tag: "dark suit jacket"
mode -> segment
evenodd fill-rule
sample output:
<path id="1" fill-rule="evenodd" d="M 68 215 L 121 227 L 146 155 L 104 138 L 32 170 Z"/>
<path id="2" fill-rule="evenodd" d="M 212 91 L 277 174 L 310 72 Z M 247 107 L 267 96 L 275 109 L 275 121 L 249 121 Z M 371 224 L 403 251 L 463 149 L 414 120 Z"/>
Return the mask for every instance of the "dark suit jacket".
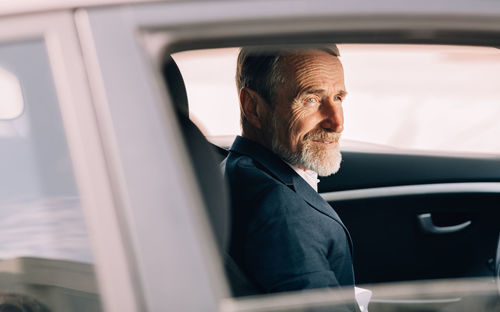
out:
<path id="1" fill-rule="evenodd" d="M 276 155 L 259 144 L 243 137 L 237 137 L 225 161 L 225 175 L 230 187 L 232 207 L 232 231 L 229 253 L 249 278 L 266 292 L 275 292 L 315 288 L 348 286 L 353 289 L 354 279 L 352 263 L 352 245 L 349 233 L 337 214 L 330 205 L 291 168 Z"/>

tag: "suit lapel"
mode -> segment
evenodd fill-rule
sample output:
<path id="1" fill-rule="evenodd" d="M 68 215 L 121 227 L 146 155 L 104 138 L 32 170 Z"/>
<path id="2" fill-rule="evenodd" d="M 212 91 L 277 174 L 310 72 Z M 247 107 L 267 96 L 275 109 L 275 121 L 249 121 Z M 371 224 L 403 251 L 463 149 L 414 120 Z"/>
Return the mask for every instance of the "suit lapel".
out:
<path id="1" fill-rule="evenodd" d="M 265 168 L 271 174 L 279 180 L 291 188 L 300 196 L 313 208 L 323 214 L 331 218 L 341 225 L 347 235 L 351 252 L 352 254 L 352 242 L 350 234 L 338 215 L 330 205 L 304 180 L 288 165 L 276 155 L 266 148 L 255 142 L 240 136 L 238 136 L 230 149 L 231 152 L 248 155 Z"/>
<path id="2" fill-rule="evenodd" d="M 352 240 L 349 231 L 343 223 L 338 215 L 332 207 L 305 181 L 297 174 L 295 178 L 294 176 L 293 182 L 296 193 L 302 197 L 312 207 L 322 213 L 330 217 L 340 224 L 344 230 L 348 238 L 351 254 L 353 249 Z"/>
<path id="3" fill-rule="evenodd" d="M 340 219 L 338 215 L 332 208 L 312 187 L 297 174 L 297 177 L 294 177 L 293 182 L 294 188 L 297 194 L 299 195 L 314 208 L 319 211 L 334 219 L 338 222 L 344 226 Z"/>

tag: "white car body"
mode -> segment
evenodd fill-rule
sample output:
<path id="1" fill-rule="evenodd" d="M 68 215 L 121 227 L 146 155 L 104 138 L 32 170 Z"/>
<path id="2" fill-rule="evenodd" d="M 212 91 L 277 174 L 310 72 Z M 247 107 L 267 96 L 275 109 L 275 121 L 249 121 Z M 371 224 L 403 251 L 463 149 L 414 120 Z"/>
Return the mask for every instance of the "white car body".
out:
<path id="1" fill-rule="evenodd" d="M 175 51 L 194 48 L 254 44 L 298 44 L 329 40 L 333 38 L 355 42 L 459 43 L 475 45 L 500 44 L 500 3 L 496 1 L 303 1 L 91 1 L 19 1 L 0 4 L 0 45 L 34 39 L 42 41 L 46 49 L 74 175 L 94 257 L 98 292 L 105 311 L 262 311 L 301 310 L 323 304 L 334 303 L 339 299 L 326 290 L 243 299 L 232 299 L 202 201 L 174 113 L 158 76 L 157 68 L 164 50 Z M 385 294 L 405 291 L 395 286 L 388 286 Z M 90 293 L 97 291 L 92 285 L 79 290 Z M 70 281 L 60 287 L 72 287 Z"/>

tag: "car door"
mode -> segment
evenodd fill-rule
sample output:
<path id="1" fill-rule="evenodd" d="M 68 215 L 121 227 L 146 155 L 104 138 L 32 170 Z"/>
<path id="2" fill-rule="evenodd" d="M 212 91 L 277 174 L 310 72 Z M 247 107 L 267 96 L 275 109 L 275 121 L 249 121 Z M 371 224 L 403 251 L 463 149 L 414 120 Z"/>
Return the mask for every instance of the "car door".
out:
<path id="1" fill-rule="evenodd" d="M 374 283 L 426 279 L 494 276 L 494 262 L 498 239 L 500 210 L 498 210 L 500 178 L 500 159 L 493 157 L 460 157 L 380 152 L 347 152 L 343 153 L 342 168 L 338 174 L 321 180 L 319 189 L 323 196 L 341 216 L 350 231 L 355 243 L 354 260 L 357 283 Z"/>
<path id="2" fill-rule="evenodd" d="M 465 36 L 457 30 L 465 18 L 480 29 L 483 19 L 466 15 L 462 10 L 438 11 L 448 17 L 443 23 L 423 4 L 418 6 L 420 13 L 413 16 L 406 6 L 398 7 L 398 15 L 389 6 L 368 5 L 361 8 L 345 3 L 337 7 L 318 1 L 312 4 L 298 1 L 289 6 L 281 1 L 257 2 L 221 2 L 180 2 L 127 5 L 119 8 L 103 7 L 77 12 L 77 25 L 82 43 L 82 51 L 88 65 L 91 86 L 95 93 L 96 110 L 101 125 L 104 148 L 112 171 L 116 174 L 115 191 L 120 201 L 121 221 L 128 230 L 131 260 L 143 309 L 156 311 L 168 308 L 186 311 L 212 310 L 239 311 L 256 311 L 306 309 L 327 299 L 297 294 L 299 302 L 276 296 L 238 301 L 230 298 L 210 231 L 199 192 L 194 181 L 193 168 L 182 140 L 171 103 L 168 99 L 159 76 L 159 61 L 162 54 L 183 50 L 251 44 L 301 44 L 315 42 L 402 42 L 406 43 L 485 42 L 488 31 L 498 33 L 498 23 L 488 24 L 479 37 L 469 33 Z M 436 240 L 425 234 L 421 245 L 414 242 L 412 250 L 408 252 L 410 242 L 400 236 L 410 237 L 418 231 L 418 223 L 409 228 L 397 224 L 411 224 L 417 216 L 430 214 L 437 226 L 451 226 L 471 221 L 471 225 L 456 235 L 468 232 L 475 223 L 486 221 L 478 219 L 470 209 L 457 215 L 455 209 L 441 211 L 437 201 L 430 207 L 428 199 L 406 209 L 398 208 L 411 202 L 403 196 L 404 201 L 393 206 L 386 223 L 397 228 L 376 229 L 383 239 L 399 240 L 399 248 L 407 248 L 405 263 L 393 275 L 390 259 L 396 252 L 384 247 L 387 254 L 375 252 L 382 258 L 375 263 L 385 268 L 378 276 L 366 258 L 355 264 L 361 266 L 360 281 L 367 282 L 402 280 L 433 277 L 413 263 L 430 260 L 428 251 L 420 261 L 418 247 L 425 251 Z M 348 185 L 349 179 L 356 180 L 358 166 L 380 156 L 393 171 L 395 159 L 416 170 L 414 161 L 428 158 L 422 155 L 415 158 L 395 153 L 358 153 L 345 151 L 345 169 L 349 177 L 336 184 L 328 179 L 322 182 L 321 191 L 336 207 L 343 201 L 338 196 L 327 193 L 383 186 L 404 186 L 419 183 L 405 180 L 391 179 L 379 185 L 387 175 L 368 174 L 378 182 L 355 184 L 350 190 L 331 185 Z M 350 197 L 344 202 L 350 202 L 372 218 L 384 218 L 383 207 L 370 211 L 366 205 L 357 205 L 356 198 Z M 353 225 L 354 243 L 373 251 L 373 241 L 357 243 L 356 239 L 369 233 L 361 226 Z M 348 227 L 358 220 L 348 216 L 352 209 L 338 207 Z M 404 191 L 414 198 L 435 196 L 430 191 Z M 439 182 L 450 183 L 449 178 L 437 179 L 432 175 L 422 178 L 423 184 Z M 453 156 L 430 160 L 436 166 L 450 162 Z M 451 191 L 440 189 L 437 193 L 444 202 Z M 390 201 L 398 201 L 401 197 L 389 192 Z M 460 172 L 458 182 L 471 182 Z M 434 27 L 447 30 L 453 34 L 436 32 Z M 437 176 L 451 174 L 450 168 Z M 460 166 L 468 163 L 466 159 L 457 162 Z M 373 14 L 372 19 L 366 16 L 366 12 Z M 437 215 L 443 211 L 443 220 Z M 480 261 L 473 256 L 472 263 Z M 388 19 L 387 10 L 393 13 Z"/>
<path id="3" fill-rule="evenodd" d="M 337 175 L 322 179 L 320 190 L 335 209 L 343 215 L 361 249 L 355 258 L 358 283 L 368 283 L 425 279 L 493 276 L 494 259 L 499 230 L 497 209 L 499 172 L 498 166 L 500 146 L 495 138 L 500 135 L 498 124 L 493 116 L 499 113 L 495 74 L 500 68 L 500 50 L 493 47 L 410 45 L 347 46 L 343 48 L 347 85 L 351 88 L 352 99 L 345 102 L 346 128 L 343 136 L 371 143 L 362 144 L 348 141 L 341 169 Z M 476 90 L 472 106 L 469 96 L 471 88 Z"/>
<path id="4" fill-rule="evenodd" d="M 106 280 L 107 274 L 120 276 L 122 285 L 114 287 L 114 292 L 121 295 L 121 302 L 129 306 L 133 296 L 129 290 L 128 273 L 123 268 L 122 255 L 114 217 L 110 217 L 113 205 L 108 204 L 110 193 L 107 188 L 107 179 L 100 152 L 100 144 L 93 121 L 93 114 L 71 11 L 37 12 L 30 14 L 4 14 L 0 11 L 0 81 L 1 89 L 0 112 L 0 285 L 2 309 L 20 310 L 21 302 L 31 303 L 34 298 L 51 311 L 101 311 L 110 299 L 102 300 L 102 286 L 98 282 L 96 271 L 105 272 L 98 281 Z M 103 256 L 111 244 L 113 257 Z M 112 262 L 112 268 L 105 264 Z"/>

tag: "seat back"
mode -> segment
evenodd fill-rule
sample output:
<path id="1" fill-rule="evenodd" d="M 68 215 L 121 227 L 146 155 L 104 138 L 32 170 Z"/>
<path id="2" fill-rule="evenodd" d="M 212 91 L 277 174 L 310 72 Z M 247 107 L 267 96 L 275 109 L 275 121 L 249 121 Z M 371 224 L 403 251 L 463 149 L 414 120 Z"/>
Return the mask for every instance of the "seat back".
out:
<path id="1" fill-rule="evenodd" d="M 179 69 L 172 57 L 166 56 L 162 69 L 164 79 L 176 111 L 179 122 L 191 161 L 194 167 L 197 180 L 220 252 L 223 259 L 227 278 L 230 284 L 233 296 L 242 296 L 260 293 L 255 286 L 251 284 L 233 260 L 226 251 L 230 231 L 229 202 L 226 185 L 218 164 L 227 151 L 208 142 L 202 133 L 189 118 L 189 112 L 187 96 L 184 82 Z"/>
<path id="2" fill-rule="evenodd" d="M 194 168 L 195 174 L 202 197 L 205 204 L 215 237 L 218 246 L 221 251 L 224 251 L 228 240 L 229 230 L 229 210 L 228 197 L 224 183 L 217 162 L 218 158 L 211 146 L 197 127 L 189 118 L 187 96 L 184 82 L 178 67 L 172 58 L 166 58 L 162 69 L 164 78 L 174 105 L 177 116 L 190 158 Z"/>

